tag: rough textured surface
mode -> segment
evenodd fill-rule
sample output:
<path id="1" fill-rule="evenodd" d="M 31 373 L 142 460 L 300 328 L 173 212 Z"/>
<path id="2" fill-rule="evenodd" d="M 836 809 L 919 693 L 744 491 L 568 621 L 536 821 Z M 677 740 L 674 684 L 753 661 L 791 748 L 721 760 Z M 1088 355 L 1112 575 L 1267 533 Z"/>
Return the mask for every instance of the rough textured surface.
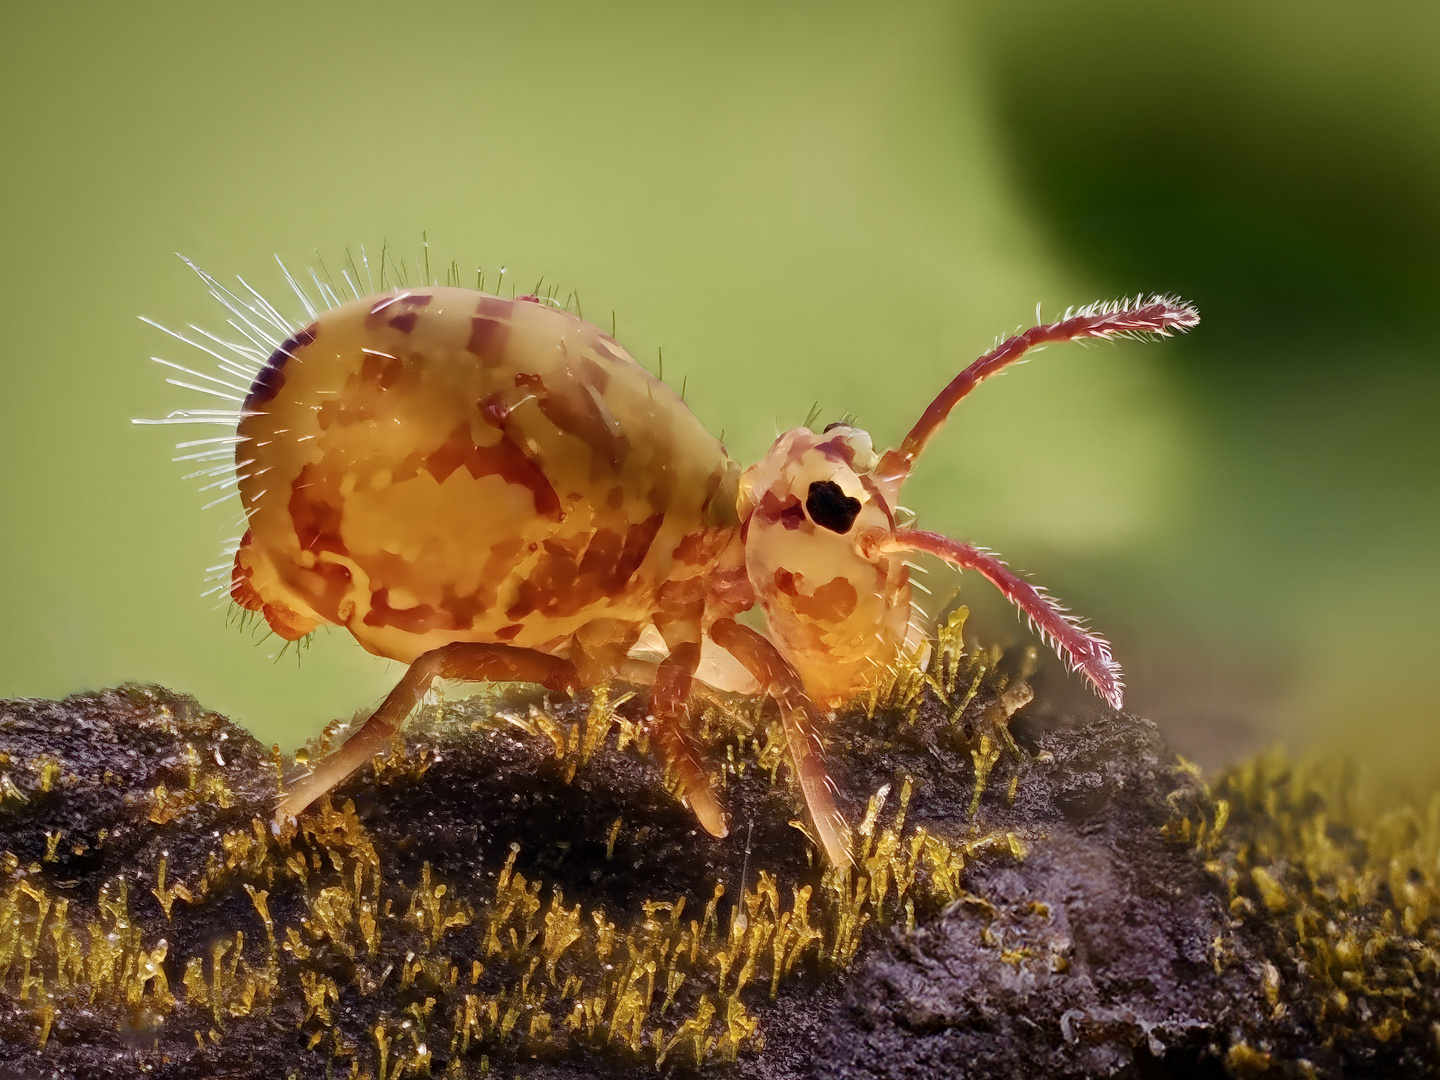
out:
<path id="1" fill-rule="evenodd" d="M 1322 1008 L 1309 1000 L 1318 978 L 1285 928 L 1301 905 L 1265 890 L 1300 880 L 1271 860 L 1260 874 L 1255 836 L 1270 823 L 1258 787 L 1224 797 L 1175 764 L 1148 722 L 1113 714 L 1077 729 L 1008 719 L 1023 695 L 990 674 L 958 718 L 928 693 L 904 707 L 840 720 L 829 762 L 861 842 L 861 865 L 841 882 L 821 874 L 811 842 L 789 822 L 800 814 L 766 730 L 711 732 L 712 751 L 749 765 L 725 776 L 732 836 L 712 841 L 668 794 L 652 760 L 623 743 L 628 707 L 607 715 L 607 741 L 577 750 L 598 710 L 585 700 L 541 710 L 479 703 L 420 719 L 383 769 L 351 778 L 319 826 L 275 837 L 265 827 L 281 763 L 242 730 L 185 698 L 152 688 L 126 688 L 54 702 L 0 701 L 0 1048 L 0 1074 L 18 1077 L 293 1077 L 434 1075 L 637 1076 L 694 1070 L 746 1077 L 1433 1075 L 1440 1062 L 1434 916 L 1412 896 L 1406 925 L 1385 940 L 1408 956 L 1406 1009 L 1392 1027 L 1364 1004 L 1369 984 Z M 816 940 L 772 980 L 780 939 L 806 885 Z M 1396 899 L 1378 886 L 1351 904 L 1361 925 L 1395 923 Z M 607 919 L 627 943 L 606 954 L 592 931 Z M 588 935 L 555 952 L 572 907 Z M 497 1012 L 464 1031 L 466 994 Z M 654 989 L 645 997 L 644 956 L 661 956 Z M 536 899 L 528 917 L 503 911 L 526 891 Z M 912 788 L 903 825 L 895 817 L 907 776 Z M 668 972 L 685 976 L 660 1008 Z M 577 1019 L 587 993 L 605 1006 Z M 989 780 L 975 801 L 976 763 Z"/>
<path id="2" fill-rule="evenodd" d="M 1148 724 L 1116 718 L 1077 732 L 1052 732 L 1039 741 L 1050 760 L 1031 765 L 1011 815 L 1046 833 L 1022 863 L 979 867 L 965 882 L 976 898 L 898 941 L 856 973 L 846 991 L 846 1008 L 822 1039 L 820 1076 L 911 1077 L 942 1075 L 1082 1077 L 1136 1074 L 1203 1075 L 1221 1072 L 1217 1061 L 1262 1000 L 1257 978 L 1242 964 L 1216 975 L 1210 948 L 1226 923 L 1223 901 L 1201 867 L 1161 841 L 1161 830 L 1171 813 L 1165 796 L 1177 783 Z"/>

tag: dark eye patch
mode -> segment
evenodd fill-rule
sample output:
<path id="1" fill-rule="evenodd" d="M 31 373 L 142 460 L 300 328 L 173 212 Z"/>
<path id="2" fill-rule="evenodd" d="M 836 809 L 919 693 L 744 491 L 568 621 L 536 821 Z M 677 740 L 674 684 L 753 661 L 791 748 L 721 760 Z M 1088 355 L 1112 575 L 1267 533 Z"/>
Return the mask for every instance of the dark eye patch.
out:
<path id="1" fill-rule="evenodd" d="M 848 533 L 861 509 L 861 502 L 857 499 L 846 496 L 840 486 L 832 481 L 818 481 L 810 485 L 805 505 L 809 515 L 816 524 L 840 534 Z"/>

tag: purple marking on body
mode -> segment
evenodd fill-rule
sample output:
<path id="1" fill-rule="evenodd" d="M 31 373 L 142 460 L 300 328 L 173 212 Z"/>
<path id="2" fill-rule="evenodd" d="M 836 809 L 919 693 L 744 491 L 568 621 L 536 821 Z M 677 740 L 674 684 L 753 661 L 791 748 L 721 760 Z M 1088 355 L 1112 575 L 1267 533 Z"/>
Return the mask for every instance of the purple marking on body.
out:
<path id="1" fill-rule="evenodd" d="M 296 353 L 313 342 L 318 332 L 318 324 L 313 324 L 297 332 L 281 344 L 269 358 L 264 366 L 254 379 L 241 410 L 247 412 L 261 408 L 273 399 L 284 384 L 285 378 L 282 370 L 286 362 L 294 358 Z"/>
<path id="2" fill-rule="evenodd" d="M 476 316 L 472 320 L 472 333 L 466 349 L 474 355 L 491 364 L 498 363 L 504 353 L 511 329 L 508 322 Z"/>

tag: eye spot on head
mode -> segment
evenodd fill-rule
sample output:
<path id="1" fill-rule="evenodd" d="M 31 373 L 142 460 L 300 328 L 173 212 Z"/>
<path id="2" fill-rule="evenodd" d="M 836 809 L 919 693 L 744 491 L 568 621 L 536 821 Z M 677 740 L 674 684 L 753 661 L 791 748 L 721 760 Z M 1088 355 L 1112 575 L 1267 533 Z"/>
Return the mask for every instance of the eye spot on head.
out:
<path id="1" fill-rule="evenodd" d="M 810 485 L 805 503 L 806 511 L 815 523 L 836 533 L 843 534 L 849 531 L 861 509 L 861 502 L 857 499 L 846 496 L 840 486 L 833 481 L 817 481 Z"/>

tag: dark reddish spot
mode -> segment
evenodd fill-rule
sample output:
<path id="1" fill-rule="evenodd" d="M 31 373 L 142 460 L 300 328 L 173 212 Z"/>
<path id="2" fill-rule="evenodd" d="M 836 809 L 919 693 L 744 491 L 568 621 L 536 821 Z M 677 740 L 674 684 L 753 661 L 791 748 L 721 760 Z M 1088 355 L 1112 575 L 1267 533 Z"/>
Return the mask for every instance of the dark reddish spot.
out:
<path id="1" fill-rule="evenodd" d="M 733 606 L 733 610 L 745 610 L 755 603 L 754 589 L 745 566 L 742 564 L 728 570 L 722 570 L 706 576 L 707 593 L 716 603 Z"/>
<path id="2" fill-rule="evenodd" d="M 617 471 L 630 452 L 631 444 L 628 436 L 621 431 L 619 423 L 606 410 L 596 394 L 589 391 L 581 382 L 577 391 L 569 394 L 547 393 L 539 398 L 539 406 L 544 416 L 559 429 L 581 440 L 595 452 L 597 458 L 607 463 L 613 471 Z"/>
<path id="3" fill-rule="evenodd" d="M 782 501 L 773 491 L 767 490 L 760 500 L 755 512 L 767 521 L 780 523 L 784 528 L 794 530 L 808 523 L 804 511 L 798 499 L 793 494 Z"/>
<path id="4" fill-rule="evenodd" d="M 541 565 L 546 566 L 552 588 L 563 588 L 572 584 L 579 571 L 580 549 L 584 538 L 575 537 L 562 540 L 558 539 L 549 539 L 542 541 L 541 546 L 543 550 Z"/>
<path id="5" fill-rule="evenodd" d="M 506 612 L 507 619 L 519 620 L 534 612 L 552 616 L 570 613 L 587 605 L 593 599 L 574 587 L 579 571 L 578 550 L 572 550 L 571 544 L 583 542 L 582 537 L 570 542 L 547 540 L 543 542 L 541 555 L 530 575 L 518 584 L 515 601 Z"/>
<path id="6" fill-rule="evenodd" d="M 598 529 L 588 537 L 573 537 L 566 541 L 548 540 L 543 542 L 540 557 L 525 579 L 518 584 L 514 602 L 505 613 L 510 620 L 521 620 L 534 613 L 550 617 L 561 617 L 581 612 L 603 598 L 622 595 L 650 549 L 663 521 L 663 515 L 657 514 L 643 522 L 631 525 L 624 533 L 608 528 Z M 696 596 L 702 601 L 707 583 L 704 579 L 695 579 Z"/>
<path id="7" fill-rule="evenodd" d="M 816 589 L 813 595 L 798 593 L 793 595 L 792 603 L 797 613 L 815 622 L 824 623 L 835 623 L 843 621 L 854 611 L 858 600 L 858 594 L 854 585 L 846 577 L 838 576 Z"/>
<path id="8" fill-rule="evenodd" d="M 520 633 L 523 628 L 523 623 L 512 623 L 495 631 L 494 636 L 501 641 L 510 641 Z"/>
<path id="9" fill-rule="evenodd" d="M 775 571 L 774 582 L 776 590 L 783 594 L 793 597 L 799 594 L 795 575 L 787 569 L 781 568 Z"/>
<path id="10" fill-rule="evenodd" d="M 415 323 L 412 315 L 407 326 L 400 322 L 408 317 L 401 313 L 409 309 L 426 308 L 433 298 L 432 294 L 424 293 L 405 293 L 386 297 L 379 300 L 372 306 L 365 320 L 367 327 L 376 326 L 390 314 L 394 312 L 395 318 L 389 320 L 389 325 L 408 333 Z"/>
<path id="11" fill-rule="evenodd" d="M 527 294 L 516 298 L 516 302 L 525 302 L 540 303 L 540 297 L 535 294 Z"/>
<path id="12" fill-rule="evenodd" d="M 438 482 L 442 483 L 457 469 L 463 466 L 477 479 L 489 475 L 498 475 L 506 482 L 528 488 L 532 494 L 535 510 L 538 515 L 558 520 L 562 517 L 559 498 L 541 469 L 505 434 L 495 446 L 478 447 L 472 441 L 468 425 L 463 424 L 456 427 L 445 444 L 433 451 L 426 460 L 425 467 Z"/>
<path id="13" fill-rule="evenodd" d="M 688 534 L 681 539 L 674 552 L 675 562 L 681 564 L 699 564 L 707 561 L 709 550 L 709 544 L 710 534 L 703 530 Z"/>
<path id="14" fill-rule="evenodd" d="M 477 316 L 472 319 L 472 331 L 467 350 L 489 364 L 497 364 L 503 356 L 510 332 L 509 322 Z"/>
<path id="15" fill-rule="evenodd" d="M 655 513 L 643 522 L 633 525 L 627 531 L 623 548 L 616 566 L 614 579 L 618 585 L 626 583 L 638 568 L 648 552 L 664 520 L 664 513 Z"/>
<path id="16" fill-rule="evenodd" d="M 519 537 L 495 541 L 490 549 L 480 574 L 479 598 L 484 610 L 491 610 L 497 606 L 497 594 L 499 586 L 508 580 L 520 558 L 524 543 Z"/>
<path id="17" fill-rule="evenodd" d="M 375 327 L 388 317 L 388 313 L 396 304 L 399 298 L 395 296 L 387 296 L 377 301 L 367 314 L 365 321 L 366 327 Z"/>
<path id="18" fill-rule="evenodd" d="M 478 594 L 460 595 L 447 585 L 443 590 L 439 607 L 450 616 L 452 629 L 464 629 L 473 626 L 477 616 L 485 610 L 485 603 Z"/>
<path id="19" fill-rule="evenodd" d="M 340 506 L 330 504 L 320 497 L 311 464 L 306 464 L 292 483 L 292 493 L 287 507 L 301 548 L 312 552 L 329 551 L 343 555 L 348 554 L 341 535 L 342 510 Z"/>
<path id="20" fill-rule="evenodd" d="M 477 403 L 482 418 L 486 423 L 495 428 L 503 431 L 511 411 L 511 407 L 504 399 L 503 392 L 497 392 Z"/>
<path id="21" fill-rule="evenodd" d="M 316 421 L 321 430 L 327 431 L 333 426 L 347 426 L 373 420 L 386 415 L 383 397 L 387 392 L 402 385 L 408 374 L 412 379 L 418 374 L 419 360 L 408 362 L 398 357 L 374 350 L 363 350 L 359 370 L 348 375 L 340 394 L 322 403 L 316 413 Z"/>
<path id="22" fill-rule="evenodd" d="M 388 605 L 388 587 L 373 591 L 371 608 L 364 618 L 365 625 L 391 627 L 410 633 L 424 633 L 434 629 L 450 629 L 446 619 L 441 619 L 435 608 L 426 604 L 420 604 L 413 607 L 397 609 Z"/>
<path id="23" fill-rule="evenodd" d="M 253 381 L 242 408 L 246 412 L 258 410 L 274 398 L 284 384 L 285 378 L 282 370 L 287 361 L 295 358 L 295 354 L 313 342 L 318 331 L 318 324 L 312 324 L 284 341 L 270 357 Z"/>
<path id="24" fill-rule="evenodd" d="M 360 380 L 362 384 L 384 391 L 388 391 L 398 384 L 405 372 L 405 364 L 400 358 L 374 352 L 367 352 L 361 365 Z"/>
<path id="25" fill-rule="evenodd" d="M 402 333 L 408 334 L 412 332 L 418 320 L 418 314 L 413 311 L 409 311 L 390 319 L 388 325 Z"/>
<path id="26" fill-rule="evenodd" d="M 841 436 L 837 436 L 829 440 L 816 444 L 815 449 L 828 459 L 842 464 L 851 465 L 853 460 L 853 450 L 847 441 Z"/>
<path id="27" fill-rule="evenodd" d="M 428 456 L 424 450 L 414 450 L 407 454 L 393 469 L 391 478 L 393 483 L 399 483 L 414 479 L 424 465 Z"/>
<path id="28" fill-rule="evenodd" d="M 532 391 L 544 416 L 558 429 L 579 439 L 595 451 L 597 459 L 609 465 L 612 472 L 616 472 L 630 452 L 631 443 L 605 405 L 600 390 L 608 380 L 608 374 L 604 373 L 594 361 L 582 358 L 583 363 L 578 368 L 572 360 L 571 371 L 577 376 L 564 391 L 550 392 L 540 375 L 522 372 L 514 376 L 515 385 Z M 599 474 L 592 463 L 592 479 L 598 478 Z M 588 364 L 593 371 L 588 371 L 583 364 Z"/>
<path id="29" fill-rule="evenodd" d="M 466 463 L 474 447 L 466 432 L 463 441 L 454 435 L 445 443 L 430 454 L 426 460 L 426 469 L 438 483 L 442 484 L 459 468 Z"/>
<path id="30" fill-rule="evenodd" d="M 598 529 L 592 536 L 580 564 L 579 571 L 582 576 L 611 578 L 623 551 L 623 540 L 619 533 L 611 529 Z"/>

